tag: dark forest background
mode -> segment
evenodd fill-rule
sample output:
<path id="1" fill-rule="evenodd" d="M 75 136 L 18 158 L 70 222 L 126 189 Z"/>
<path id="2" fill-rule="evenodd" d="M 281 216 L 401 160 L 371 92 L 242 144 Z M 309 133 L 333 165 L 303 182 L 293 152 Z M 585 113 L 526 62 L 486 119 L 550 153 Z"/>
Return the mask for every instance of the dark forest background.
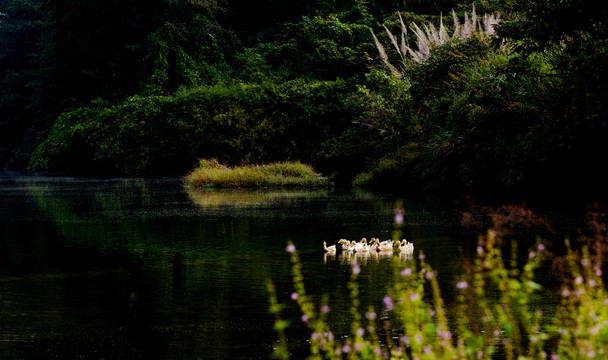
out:
<path id="1" fill-rule="evenodd" d="M 215 158 L 226 164 L 256 164 L 294 159 L 309 163 L 338 184 L 354 184 L 414 191 L 462 191 L 466 189 L 489 193 L 604 194 L 608 101 L 608 4 L 576 0 L 517 1 L 395 0 L 188 0 L 0 0 L 0 165 L 53 174 L 146 176 L 188 173 L 201 158 Z M 457 38 L 431 47 L 429 57 L 420 63 L 397 52 L 388 34 L 400 34 L 400 17 L 409 29 L 404 41 L 416 50 L 417 36 L 412 27 L 444 26 L 453 32 L 452 10 L 460 21 L 485 14 L 501 15 L 493 36 L 480 31 L 465 39 Z M 394 71 L 385 63 L 371 33 L 377 36 Z"/>

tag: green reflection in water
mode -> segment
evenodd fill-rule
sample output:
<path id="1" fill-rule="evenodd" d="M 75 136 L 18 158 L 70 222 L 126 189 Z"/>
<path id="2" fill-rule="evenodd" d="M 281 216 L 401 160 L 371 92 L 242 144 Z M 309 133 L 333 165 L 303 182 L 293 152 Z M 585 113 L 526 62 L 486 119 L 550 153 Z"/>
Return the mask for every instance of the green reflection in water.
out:
<path id="1" fill-rule="evenodd" d="M 2 203 L 2 270 L 7 275 L 0 277 L 4 307 L 1 316 L 14 319 L 3 335 L 14 340 L 4 358 L 32 358 L 48 351 L 68 356 L 91 355 L 95 350 L 109 358 L 265 358 L 275 340 L 265 287 L 266 279 L 276 282 L 281 302 L 288 304 L 285 315 L 294 323 L 289 332 L 295 351 L 306 348 L 306 330 L 298 320 L 298 312 L 288 298 L 292 290 L 290 266 L 285 250 L 287 238 L 293 240 L 300 252 L 309 293 L 319 299 L 326 293 L 333 308 L 330 317 L 338 334 L 350 331 L 346 283 L 350 273 L 349 258 L 342 256 L 323 256 L 322 242 L 334 243 L 341 238 L 379 237 L 384 240 L 393 237 L 395 205 L 400 204 L 406 211 L 401 233 L 427 254 L 427 259 L 449 282 L 451 273 L 460 272 L 458 249 L 463 244 L 453 214 L 438 204 L 365 193 L 338 194 L 328 191 L 201 191 L 183 190 L 180 179 L 111 179 L 31 178 L 23 177 L 1 185 L 11 196 L 3 196 Z M 372 305 L 379 309 L 391 275 L 389 258 L 358 259 L 364 265 L 360 276 L 362 306 Z"/>

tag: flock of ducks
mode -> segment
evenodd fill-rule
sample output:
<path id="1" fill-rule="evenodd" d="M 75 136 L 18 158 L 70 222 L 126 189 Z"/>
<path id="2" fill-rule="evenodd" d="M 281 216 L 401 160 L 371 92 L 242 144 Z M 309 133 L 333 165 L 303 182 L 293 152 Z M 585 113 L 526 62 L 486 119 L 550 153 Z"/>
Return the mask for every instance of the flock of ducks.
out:
<path id="1" fill-rule="evenodd" d="M 362 238 L 359 242 L 353 240 L 341 239 L 337 243 L 341 245 L 341 249 L 343 252 L 356 253 L 392 253 L 394 248 L 397 247 L 399 254 L 405 254 L 412 255 L 414 251 L 414 245 L 405 239 L 398 241 L 389 240 L 381 241 L 377 238 L 372 238 L 368 241 L 366 238 Z M 324 251 L 329 254 L 335 254 L 337 250 L 337 246 L 335 245 L 327 246 L 327 242 L 323 242 Z"/>

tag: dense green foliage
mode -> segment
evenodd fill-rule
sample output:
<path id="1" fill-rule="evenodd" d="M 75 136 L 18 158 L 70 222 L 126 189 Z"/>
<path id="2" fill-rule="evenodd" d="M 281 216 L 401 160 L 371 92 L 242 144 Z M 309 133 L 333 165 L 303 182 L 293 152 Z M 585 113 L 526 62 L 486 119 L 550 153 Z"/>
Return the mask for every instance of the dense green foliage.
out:
<path id="1" fill-rule="evenodd" d="M 132 175 L 168 172 L 179 173 L 194 166 L 197 158 L 203 155 L 232 163 L 246 162 L 253 163 L 296 157 L 306 160 L 314 160 L 323 140 L 340 132 L 346 119 L 339 106 L 347 85 L 344 81 L 329 82 L 293 80 L 279 85 L 271 84 L 260 85 L 243 83 L 185 88 L 171 95 L 135 95 L 116 105 L 97 103 L 62 114 L 57 120 L 46 138 L 34 152 L 31 161 L 32 166 L 41 169 L 66 169 L 73 172 L 90 173 L 119 173 Z"/>
<path id="2" fill-rule="evenodd" d="M 475 190 L 559 189 L 581 185 L 592 193 L 603 190 L 600 175 L 608 112 L 606 6 L 582 1 L 426 1 L 345 0 L 269 1 L 258 3 L 233 0 L 141 1 L 5 0 L 0 9 L 0 160 L 4 165 L 45 171 L 105 175 L 183 174 L 191 170 L 200 158 L 216 158 L 228 164 L 255 164 L 296 159 L 310 164 L 336 181 L 371 186 L 393 185 L 402 189 L 453 190 L 472 185 Z M 500 12 L 502 20 L 493 37 L 483 33 L 433 46 L 426 61 L 418 63 L 396 53 L 382 24 L 392 31 L 400 27 L 398 12 L 407 27 L 449 24 L 443 15 L 454 9 L 461 20 L 470 17 L 474 5 L 478 14 Z M 385 45 L 387 61 L 400 61 L 397 73 L 384 65 L 371 32 Z M 415 49 L 416 33 L 410 30 L 402 41 Z"/>

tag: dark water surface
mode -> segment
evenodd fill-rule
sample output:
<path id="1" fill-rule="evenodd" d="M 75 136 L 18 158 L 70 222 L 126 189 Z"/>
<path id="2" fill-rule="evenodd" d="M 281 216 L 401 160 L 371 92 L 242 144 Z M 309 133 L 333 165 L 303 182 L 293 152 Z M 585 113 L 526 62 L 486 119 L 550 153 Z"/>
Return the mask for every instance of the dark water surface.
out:
<path id="1" fill-rule="evenodd" d="M 93 179 L 17 176 L 4 174 L 0 178 L 0 359 L 263 359 L 268 358 L 278 335 L 272 330 L 273 317 L 268 311 L 267 279 L 272 279 L 277 286 L 279 301 L 288 305 L 282 315 L 293 322 L 287 334 L 290 347 L 295 353 L 306 348 L 309 334 L 299 320 L 299 313 L 289 298 L 293 289 L 290 261 L 285 249 L 287 240 L 294 241 L 302 260 L 307 289 L 318 302 L 326 293 L 332 308 L 328 318 L 337 336 L 349 333 L 349 302 L 347 284 L 350 274 L 349 258 L 324 256 L 321 242 L 336 243 L 339 238 L 355 239 L 376 237 L 385 240 L 395 236 L 413 241 L 417 251 L 424 251 L 428 263 L 437 270 L 447 289 L 453 284 L 453 275 L 461 272 L 461 253 L 466 241 L 457 213 L 431 201 L 365 193 L 338 193 L 331 191 L 218 191 L 196 192 L 185 189 L 178 178 L 140 179 Z M 390 260 L 385 258 L 358 259 L 362 263 L 360 279 L 362 307 L 371 305 L 379 309 L 392 275 Z M 401 206 L 407 211 L 402 233 L 395 233 L 394 209 Z"/>

